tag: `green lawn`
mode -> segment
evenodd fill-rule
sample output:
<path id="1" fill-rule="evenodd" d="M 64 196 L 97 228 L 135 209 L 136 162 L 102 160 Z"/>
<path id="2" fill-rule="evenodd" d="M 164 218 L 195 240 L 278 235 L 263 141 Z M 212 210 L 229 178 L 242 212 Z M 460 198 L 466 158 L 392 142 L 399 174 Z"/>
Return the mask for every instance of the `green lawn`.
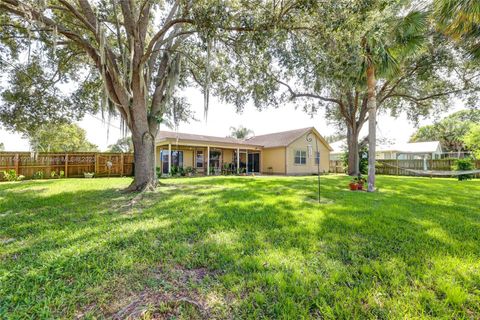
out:
<path id="1" fill-rule="evenodd" d="M 346 191 L 348 178 L 341 176 L 322 176 L 322 194 L 328 203 L 316 204 L 315 177 L 225 177 L 162 180 L 163 186 L 132 205 L 129 200 L 132 196 L 119 192 L 132 181 L 127 178 L 50 180 L 0 184 L 0 319 L 77 317 L 94 318 L 112 317 L 179 318 L 323 318 L 328 319 L 351 318 L 480 318 L 480 180 L 460 182 L 450 179 L 378 177 L 380 192 L 373 194 Z"/>

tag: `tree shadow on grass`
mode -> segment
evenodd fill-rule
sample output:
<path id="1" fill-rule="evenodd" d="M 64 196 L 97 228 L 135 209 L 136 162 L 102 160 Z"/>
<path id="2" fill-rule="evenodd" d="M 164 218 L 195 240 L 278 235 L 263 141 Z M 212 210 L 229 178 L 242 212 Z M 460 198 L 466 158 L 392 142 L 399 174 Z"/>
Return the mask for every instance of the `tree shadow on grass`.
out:
<path id="1" fill-rule="evenodd" d="M 10 220 L 0 220 L 3 233 L 19 240 L 7 245 L 1 259 L 5 313 L 46 315 L 69 317 L 86 308 L 94 315 L 112 315 L 146 288 L 162 292 L 176 292 L 169 280 L 156 277 L 159 268 L 168 269 L 178 265 L 187 269 L 206 268 L 213 274 L 198 283 L 183 283 L 183 288 L 202 295 L 204 300 L 212 294 L 218 298 L 208 306 L 218 314 L 242 317 L 322 317 L 326 318 L 371 317 L 381 318 L 403 314 L 407 298 L 414 302 L 408 311 L 413 316 L 424 314 L 435 316 L 478 314 L 479 310 L 468 300 L 457 305 L 445 303 L 449 291 L 442 296 L 434 288 L 442 276 L 458 278 L 445 271 L 432 274 L 438 256 L 453 257 L 468 264 L 473 256 L 478 258 L 478 213 L 466 211 L 475 207 L 475 203 L 435 205 L 435 213 L 430 213 L 432 202 L 418 199 L 415 186 L 405 185 L 404 190 L 413 189 L 400 198 L 390 188 L 378 194 L 362 194 L 339 190 L 338 181 L 325 179 L 324 196 L 335 201 L 326 207 L 297 199 L 316 194 L 315 186 L 307 179 L 230 179 L 180 181 L 145 196 L 138 207 L 125 211 L 118 205 L 129 201 L 114 189 L 83 191 L 80 199 L 68 192 L 47 196 L 25 191 L 18 200 L 32 200 L 22 211 L 34 210 L 36 201 L 42 203 L 36 214 L 24 215 L 20 213 Z M 471 291 L 476 273 L 465 272 L 463 282 L 471 300 L 479 297 Z M 56 204 L 54 211 L 45 202 Z M 431 233 L 439 227 L 443 233 Z M 12 302 L 20 297 L 24 303 Z"/>

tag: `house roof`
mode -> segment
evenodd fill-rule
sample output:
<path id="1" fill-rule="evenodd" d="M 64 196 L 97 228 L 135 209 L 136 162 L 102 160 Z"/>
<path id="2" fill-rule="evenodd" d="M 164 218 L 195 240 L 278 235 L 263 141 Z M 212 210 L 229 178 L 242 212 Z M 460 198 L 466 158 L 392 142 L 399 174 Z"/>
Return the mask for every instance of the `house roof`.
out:
<path id="1" fill-rule="evenodd" d="M 441 151 L 441 145 L 439 141 L 430 141 L 426 142 L 422 142 L 408 143 L 398 144 L 388 147 L 386 147 L 387 151 L 396 151 L 406 153 L 433 153 L 440 149 Z M 385 151 L 380 148 L 379 147 L 379 151 Z"/>
<path id="2" fill-rule="evenodd" d="M 389 145 L 377 145 L 376 152 L 389 152 L 412 153 L 433 153 L 441 149 L 441 145 L 439 141 L 431 141 L 427 142 L 404 143 L 400 143 Z M 345 153 L 347 148 L 346 139 L 344 139 L 331 143 L 331 147 L 335 150 L 331 154 Z"/>
<path id="3" fill-rule="evenodd" d="M 331 149 L 330 145 L 327 143 L 314 127 L 308 127 L 304 128 L 286 131 L 268 134 L 256 136 L 251 138 L 246 141 L 249 143 L 253 143 L 261 145 L 265 148 L 282 147 L 286 147 L 305 134 L 313 130 L 317 135 L 329 149 Z"/>
<path id="4" fill-rule="evenodd" d="M 166 131 L 159 131 L 156 138 L 157 142 L 169 139 L 187 140 L 203 142 L 214 142 L 219 143 L 238 144 L 252 146 L 261 146 L 253 143 L 248 143 L 245 141 L 230 137 L 221 137 L 202 135 L 185 133 Z"/>
<path id="5" fill-rule="evenodd" d="M 219 137 L 175 132 L 165 131 L 161 131 L 157 134 L 156 141 L 158 142 L 170 139 L 186 140 L 204 142 L 224 143 L 257 147 L 271 148 L 274 147 L 286 147 L 306 133 L 313 130 L 328 148 L 331 150 L 330 146 L 323 138 L 314 127 L 309 127 L 300 129 L 293 130 L 274 133 L 256 136 L 245 140 L 241 140 L 230 137 Z"/>

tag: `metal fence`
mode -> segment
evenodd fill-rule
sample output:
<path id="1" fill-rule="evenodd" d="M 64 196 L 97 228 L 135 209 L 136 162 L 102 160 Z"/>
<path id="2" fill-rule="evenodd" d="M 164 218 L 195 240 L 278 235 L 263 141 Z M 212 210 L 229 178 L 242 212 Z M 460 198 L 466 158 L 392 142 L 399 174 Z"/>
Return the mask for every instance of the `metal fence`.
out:
<path id="1" fill-rule="evenodd" d="M 416 176 L 416 173 L 404 169 L 417 170 L 449 171 L 450 171 L 455 163 L 456 159 L 432 159 L 424 161 L 425 160 L 376 160 L 376 174 L 411 176 Z M 330 172 L 335 173 L 346 173 L 343 160 L 330 160 Z M 475 168 L 480 170 L 480 160 L 475 160 Z M 478 178 L 480 175 L 477 175 Z"/>
<path id="2" fill-rule="evenodd" d="M 31 179 L 37 177 L 49 178 L 53 176 L 59 176 L 62 171 L 65 178 L 83 177 L 85 173 L 95 173 L 96 177 L 113 176 L 132 176 L 134 158 L 132 153 L 46 153 L 14 152 L 0 152 L 0 172 L 11 170 L 15 170 L 18 175 L 22 175 L 27 179 Z M 0 173 L 0 180 L 4 177 Z"/>

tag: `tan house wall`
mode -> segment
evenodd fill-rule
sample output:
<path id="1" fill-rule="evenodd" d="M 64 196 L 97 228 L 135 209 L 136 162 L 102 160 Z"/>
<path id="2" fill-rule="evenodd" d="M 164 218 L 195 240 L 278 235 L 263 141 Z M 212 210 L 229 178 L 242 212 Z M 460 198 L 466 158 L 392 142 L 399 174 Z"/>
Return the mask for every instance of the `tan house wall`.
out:
<path id="1" fill-rule="evenodd" d="M 306 137 L 307 133 L 296 140 L 287 147 L 287 175 L 293 175 L 312 174 L 317 173 L 317 166 L 315 163 L 315 155 L 316 149 L 315 140 L 312 140 L 312 142 L 307 142 Z M 321 173 L 329 171 L 329 164 L 330 152 L 326 145 L 315 135 L 313 133 L 311 136 L 317 139 L 318 147 L 320 154 L 320 169 Z M 296 150 L 306 151 L 307 155 L 306 164 L 300 165 L 294 163 L 295 153 Z M 312 145 L 312 154 L 313 155 L 309 156 L 308 149 L 308 145 Z"/>
<path id="2" fill-rule="evenodd" d="M 233 161 L 233 150 L 231 149 L 223 149 L 223 160 L 222 158 L 223 163 L 232 163 Z"/>
<path id="3" fill-rule="evenodd" d="M 271 173 L 276 174 L 285 174 L 285 147 L 280 147 L 276 148 L 272 148 L 264 149 L 261 152 L 261 172 L 265 174 Z M 271 166 L 271 170 L 267 169 Z"/>

